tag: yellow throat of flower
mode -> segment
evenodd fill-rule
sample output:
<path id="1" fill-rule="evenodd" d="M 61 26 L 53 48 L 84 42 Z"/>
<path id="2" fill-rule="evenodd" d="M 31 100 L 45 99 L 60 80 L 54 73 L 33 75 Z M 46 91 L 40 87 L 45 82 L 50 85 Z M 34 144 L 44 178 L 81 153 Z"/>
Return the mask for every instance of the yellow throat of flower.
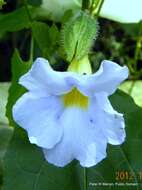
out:
<path id="1" fill-rule="evenodd" d="M 75 106 L 73 107 L 78 107 L 82 108 L 87 109 L 88 105 L 88 97 L 87 97 L 82 94 L 75 88 L 74 89 L 63 97 L 65 107 L 71 107 Z"/>
<path id="2" fill-rule="evenodd" d="M 63 100 L 65 107 L 79 107 L 85 109 L 87 109 L 88 105 L 88 97 L 83 95 L 81 92 L 79 92 L 77 88 L 74 88 L 72 91 L 65 95 L 64 94 Z M 90 63 L 88 57 L 89 56 L 85 56 L 82 60 L 78 61 L 74 60 L 72 62 L 68 68 L 68 71 L 76 72 L 80 74 L 90 74 L 92 73 Z"/>

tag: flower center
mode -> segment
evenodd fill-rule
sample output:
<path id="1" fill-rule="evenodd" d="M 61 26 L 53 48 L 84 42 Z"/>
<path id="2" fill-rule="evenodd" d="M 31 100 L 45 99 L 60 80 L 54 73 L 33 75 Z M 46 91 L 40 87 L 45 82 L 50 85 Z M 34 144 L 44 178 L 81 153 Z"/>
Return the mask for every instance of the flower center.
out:
<path id="1" fill-rule="evenodd" d="M 87 97 L 82 94 L 81 94 L 75 87 L 72 91 L 65 95 L 64 94 L 63 100 L 65 107 L 70 107 L 74 106 L 82 108 L 87 109 L 88 105 L 88 97 Z"/>
<path id="2" fill-rule="evenodd" d="M 71 107 L 73 106 L 83 108 L 83 109 L 87 109 L 88 108 L 88 104 L 89 100 L 87 96 L 85 96 L 81 93 L 79 91 L 77 88 L 73 88 L 73 90 L 72 91 L 68 93 L 63 96 L 63 100 L 65 107 Z M 89 56 L 86 56 L 84 57 L 80 60 L 73 60 L 69 66 L 68 69 L 68 71 L 75 72 L 83 75 L 84 74 L 91 74 L 92 72 L 90 64 L 88 57 Z"/>

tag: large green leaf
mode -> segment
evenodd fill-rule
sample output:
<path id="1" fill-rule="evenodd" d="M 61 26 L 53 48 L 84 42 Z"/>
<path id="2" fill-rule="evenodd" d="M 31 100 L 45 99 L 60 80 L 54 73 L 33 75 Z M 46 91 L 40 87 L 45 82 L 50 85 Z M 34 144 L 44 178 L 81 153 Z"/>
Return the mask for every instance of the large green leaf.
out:
<path id="1" fill-rule="evenodd" d="M 116 94 L 111 97 L 112 103 L 116 110 L 125 114 L 127 137 L 126 142 L 121 146 L 108 146 L 108 157 L 96 166 L 91 168 L 88 168 L 86 173 L 87 175 L 87 182 L 88 190 L 109 190 L 107 189 L 116 190 L 140 190 L 142 189 L 140 176 L 141 178 L 142 154 L 141 150 L 142 142 L 142 109 L 137 106 L 134 102 L 131 97 L 124 93 L 119 90 Z M 58 168 L 48 164 L 44 159 L 42 152 L 39 148 L 29 143 L 27 136 L 23 129 L 16 127 L 14 135 L 12 139 L 7 153 L 5 159 L 5 171 L 4 190 L 8 190 L 16 188 L 20 190 L 28 190 L 26 189 L 35 190 L 53 190 L 57 189 L 62 190 L 82 190 L 83 179 L 83 169 L 79 166 L 78 162 L 74 162 L 64 168 Z"/>
<path id="2" fill-rule="evenodd" d="M 11 85 L 9 89 L 9 94 L 8 101 L 6 109 L 6 115 L 9 120 L 9 124 L 12 126 L 16 125 L 15 124 L 14 120 L 13 122 L 12 113 L 12 107 L 16 101 L 25 91 L 25 90 L 22 86 L 18 84 L 18 81 L 20 77 L 21 76 L 25 73 L 27 72 L 31 65 L 31 60 L 27 62 L 25 62 L 21 59 L 19 54 L 17 50 L 16 49 L 12 58 L 12 80 Z"/>
<path id="3" fill-rule="evenodd" d="M 12 32 L 20 30 L 24 28 L 29 28 L 30 24 L 30 21 L 26 10 L 23 6 L 23 8 L 18 9 L 10 13 L 4 14 L 2 15 L 1 13 L 0 18 L 0 33 L 8 32 Z"/>
<path id="4" fill-rule="evenodd" d="M 129 94 L 133 97 L 135 102 L 136 102 L 136 104 L 142 107 L 142 82 L 141 80 L 138 80 L 134 81 L 127 81 L 123 83 L 122 84 L 120 87 L 120 89 Z"/>
<path id="5" fill-rule="evenodd" d="M 3 181 L 3 160 L 7 147 L 13 132 L 12 128 L 4 126 L 0 126 L 0 190 L 3 182 L 2 179 Z"/>
<path id="6" fill-rule="evenodd" d="M 15 128 L 15 132 L 5 159 L 5 172 L 4 189 L 6 190 L 15 189 L 15 187 L 20 190 L 32 190 L 38 189 L 45 190 L 49 189 L 49 190 L 53 189 L 72 190 L 78 190 L 79 188 L 77 184 L 74 163 L 70 165 L 65 168 L 58 168 L 48 164 L 44 159 L 40 149 L 33 145 L 29 144 L 29 142 L 24 131 L 23 130 L 19 128 Z"/>
<path id="7" fill-rule="evenodd" d="M 50 48 L 50 44 L 49 31 L 49 26 L 46 24 L 42 22 L 40 22 L 36 21 L 32 23 L 32 32 L 35 39 L 38 45 L 42 52 L 43 54 L 46 50 L 47 52 L 47 48 Z"/>

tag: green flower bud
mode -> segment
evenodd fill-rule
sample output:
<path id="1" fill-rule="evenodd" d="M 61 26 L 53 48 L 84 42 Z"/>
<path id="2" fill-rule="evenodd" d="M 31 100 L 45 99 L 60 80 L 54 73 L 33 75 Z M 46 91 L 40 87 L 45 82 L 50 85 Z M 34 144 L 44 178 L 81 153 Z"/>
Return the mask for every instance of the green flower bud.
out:
<path id="1" fill-rule="evenodd" d="M 84 57 L 78 61 L 74 60 L 71 62 L 68 68 L 68 71 L 75 72 L 81 74 L 91 74 L 92 72 L 91 66 L 90 63 L 88 56 L 88 55 Z"/>
<path id="2" fill-rule="evenodd" d="M 64 25 L 61 33 L 61 37 L 62 47 L 64 51 L 66 58 L 67 61 L 71 62 L 73 59 L 78 60 L 79 60 L 88 55 L 90 48 L 92 45 L 94 39 L 96 39 L 98 32 L 98 26 L 97 21 L 88 14 L 85 12 L 80 12 L 76 17 L 72 18 Z"/>

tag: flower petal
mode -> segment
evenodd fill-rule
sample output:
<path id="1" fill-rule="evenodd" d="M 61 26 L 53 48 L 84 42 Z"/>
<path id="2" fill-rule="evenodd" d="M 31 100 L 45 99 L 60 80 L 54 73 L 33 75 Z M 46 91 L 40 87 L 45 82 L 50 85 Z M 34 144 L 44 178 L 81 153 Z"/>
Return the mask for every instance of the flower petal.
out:
<path id="1" fill-rule="evenodd" d="M 42 98 L 38 98 L 32 94 L 28 92 L 28 93 L 24 94 L 16 103 L 13 108 L 13 116 L 15 121 L 23 128 L 28 132 L 28 136 L 31 143 L 37 144 L 39 146 L 46 148 L 52 148 L 55 144 L 59 142 L 61 138 L 63 133 L 63 129 L 59 124 L 58 118 L 62 110 L 62 105 L 59 99 L 55 97 Z"/>
<path id="2" fill-rule="evenodd" d="M 69 72 L 58 72 L 53 70 L 50 66 L 47 60 L 43 58 L 37 58 L 29 72 L 22 76 L 19 81 L 20 84 L 25 87 L 30 91 L 35 93 L 42 97 L 49 95 L 58 95 L 63 94 L 69 92 L 72 88 L 72 84 L 70 84 L 66 78 L 71 78 L 76 74 Z"/>
<path id="3" fill-rule="evenodd" d="M 115 111 L 111 105 L 106 94 L 104 93 L 99 93 L 101 94 L 97 94 L 90 102 L 90 115 L 92 115 L 93 120 L 99 122 L 100 128 L 101 126 L 102 131 L 105 135 L 108 140 L 108 144 L 109 143 L 113 145 L 119 145 L 123 143 L 125 139 L 126 136 L 124 126 L 125 128 L 125 125 L 123 115 Z M 93 115 L 94 111 L 96 113 Z"/>
<path id="4" fill-rule="evenodd" d="M 129 0 L 105 0 L 101 10 L 100 12 L 100 16 L 116 21 L 124 23 L 136 23 L 142 20 L 142 13 L 141 9 L 142 5 L 142 1 L 140 0 L 131 1 Z"/>
<path id="5" fill-rule="evenodd" d="M 48 162 L 53 164 L 57 166 L 63 167 L 74 159 L 75 159 L 79 160 L 81 165 L 84 167 L 89 167 L 94 165 L 106 157 L 106 150 L 107 142 L 105 138 L 99 129 L 99 126 L 94 126 L 90 120 L 89 115 L 84 111 L 78 108 L 69 108 L 67 109 L 66 109 L 61 117 L 61 122 L 64 128 L 64 134 L 62 139 L 54 148 L 49 150 L 45 149 L 43 150 L 44 152 L 45 157 Z"/>
<path id="6" fill-rule="evenodd" d="M 128 68 L 125 66 L 122 67 L 115 63 L 114 62 L 105 60 L 105 61 L 102 62 L 100 67 L 98 71 L 94 74 L 89 76 L 87 75 L 81 77 L 83 78 L 79 81 L 76 81 L 76 85 L 77 87 L 84 95 L 89 96 L 94 96 L 95 94 L 96 93 L 101 92 L 105 92 L 109 95 L 113 94 L 121 82 L 125 80 L 128 76 Z"/>

